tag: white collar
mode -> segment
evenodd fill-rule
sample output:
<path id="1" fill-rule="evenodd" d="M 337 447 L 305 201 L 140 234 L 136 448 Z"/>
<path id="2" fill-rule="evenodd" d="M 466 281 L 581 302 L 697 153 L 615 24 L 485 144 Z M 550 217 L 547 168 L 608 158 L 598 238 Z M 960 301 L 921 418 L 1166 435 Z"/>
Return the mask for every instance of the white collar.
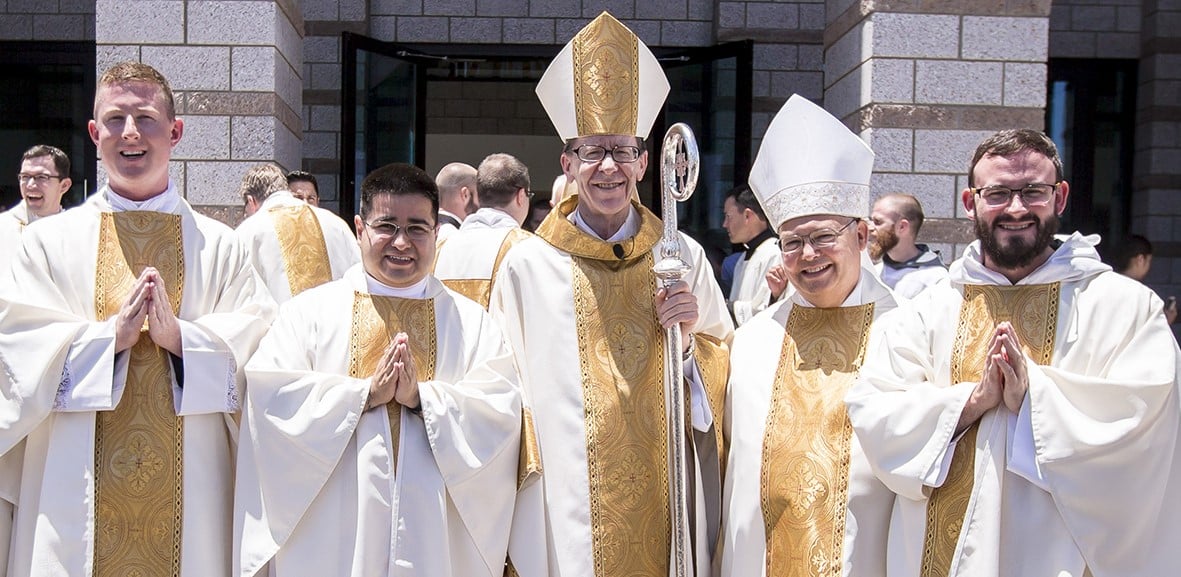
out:
<path id="1" fill-rule="evenodd" d="M 366 288 L 371 295 L 412 299 L 422 299 L 426 297 L 429 275 L 409 287 L 392 287 L 382 283 L 366 272 L 365 276 L 366 280 Z"/>
<path id="2" fill-rule="evenodd" d="M 514 228 L 519 226 L 515 218 L 500 208 L 486 207 L 478 210 L 464 219 L 460 227 L 461 230 L 498 228 Z"/>
<path id="3" fill-rule="evenodd" d="M 179 214 L 180 197 L 174 184 L 170 179 L 167 187 L 163 192 L 143 201 L 135 201 L 122 196 L 106 185 L 99 191 L 107 200 L 113 212 L 134 211 L 149 211 Z"/>
<path id="4" fill-rule="evenodd" d="M 608 242 L 617 242 L 631 238 L 638 233 L 640 225 L 640 218 L 638 213 L 633 206 L 628 206 L 629 213 L 626 220 L 617 232 L 609 238 L 604 239 L 588 225 L 583 218 L 580 211 L 581 206 L 577 207 L 571 214 L 570 219 L 579 229 L 595 237 Z"/>

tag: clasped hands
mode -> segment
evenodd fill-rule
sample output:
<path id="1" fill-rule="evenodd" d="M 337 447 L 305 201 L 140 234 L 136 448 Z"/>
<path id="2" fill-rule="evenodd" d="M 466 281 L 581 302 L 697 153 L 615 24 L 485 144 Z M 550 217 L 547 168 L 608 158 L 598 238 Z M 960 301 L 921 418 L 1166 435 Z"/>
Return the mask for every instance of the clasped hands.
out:
<path id="1" fill-rule="evenodd" d="M 1018 413 L 1028 388 L 1028 376 L 1025 356 L 1016 332 L 1010 323 L 1006 321 L 998 324 L 994 333 L 985 362 L 982 380 L 977 384 L 962 411 L 956 431 L 961 431 L 981 418 L 985 412 L 1003 404 L 1014 414 Z"/>
<path id="2" fill-rule="evenodd" d="M 392 399 L 412 410 L 420 407 L 419 385 L 416 367 L 409 347 L 407 333 L 399 332 L 394 337 L 379 360 L 374 373 L 370 379 L 369 395 L 366 410 L 388 404 Z"/>
<path id="3" fill-rule="evenodd" d="M 115 319 L 116 338 L 115 343 L 117 353 L 129 349 L 137 343 L 146 319 L 148 336 L 154 343 L 177 357 L 183 357 L 180 327 L 178 320 L 174 313 L 165 288 L 163 280 L 158 271 L 152 267 L 145 267 L 134 283 L 130 295 L 121 307 Z"/>

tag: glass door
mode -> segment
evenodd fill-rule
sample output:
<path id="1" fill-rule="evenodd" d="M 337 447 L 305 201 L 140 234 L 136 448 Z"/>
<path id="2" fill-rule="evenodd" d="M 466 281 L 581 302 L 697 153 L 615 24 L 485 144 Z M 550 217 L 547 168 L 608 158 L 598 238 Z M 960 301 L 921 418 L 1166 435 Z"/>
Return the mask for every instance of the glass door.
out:
<path id="1" fill-rule="evenodd" d="M 340 196 L 341 211 L 347 215 L 359 213 L 360 186 L 366 174 L 387 163 L 402 162 L 423 166 L 425 154 L 425 68 L 421 63 L 430 57 L 404 47 L 345 32 L 343 36 L 344 58 L 342 108 L 342 174 Z M 350 206 L 355 213 L 347 213 Z"/>

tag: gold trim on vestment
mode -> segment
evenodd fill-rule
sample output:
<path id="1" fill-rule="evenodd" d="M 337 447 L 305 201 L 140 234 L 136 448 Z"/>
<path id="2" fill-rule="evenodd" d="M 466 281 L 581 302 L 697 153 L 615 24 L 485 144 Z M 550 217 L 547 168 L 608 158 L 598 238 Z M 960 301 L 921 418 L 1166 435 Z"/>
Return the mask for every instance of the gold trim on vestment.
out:
<path id="1" fill-rule="evenodd" d="M 662 225 L 660 219 L 636 200 L 631 200 L 631 205 L 638 213 L 641 219 L 640 228 L 636 235 L 629 239 L 615 243 L 602 240 L 583 231 L 568 219 L 577 207 L 580 196 L 576 194 L 567 197 L 543 220 L 536 233 L 553 246 L 574 256 L 610 262 L 620 263 L 647 256 L 661 239 Z M 615 253 L 615 245 L 621 246 L 624 258 L 620 259 Z"/>
<path id="2" fill-rule="evenodd" d="M 94 577 L 153 576 L 179 576 L 183 513 L 183 419 L 177 416 L 172 391 L 170 353 L 156 345 L 147 334 L 145 329 L 131 351 L 123 394 L 114 410 L 96 412 L 95 453 L 95 516 L 93 573 Z M 145 266 L 158 269 L 175 315 L 179 310 L 183 292 L 184 268 L 182 221 L 179 215 L 143 211 L 101 212 L 95 287 L 95 310 L 97 319 L 106 319 L 118 314 Z"/>
<path id="3" fill-rule="evenodd" d="M 488 279 L 450 279 L 442 280 L 445 286 L 482 305 L 486 311 L 489 305 L 492 286 L 504 257 L 511 248 L 521 241 L 532 236 L 532 233 L 521 228 L 513 228 L 508 231 L 501 243 Z M 441 241 L 438 248 L 442 247 Z"/>
<path id="4" fill-rule="evenodd" d="M 1011 323 L 1027 357 L 1037 365 L 1048 365 L 1052 358 L 1057 327 L 1060 283 L 1021 286 L 965 285 L 951 362 L 951 383 L 979 382 L 982 378 L 988 353 L 997 325 L 1005 320 Z M 943 485 L 931 491 L 926 512 L 926 530 L 920 576 L 925 577 L 941 577 L 949 574 L 974 486 L 976 446 L 979 421 L 970 426 L 956 445 L 949 471 Z"/>
<path id="5" fill-rule="evenodd" d="M 536 436 L 536 428 L 532 412 L 529 407 L 523 407 L 522 414 L 522 421 L 521 444 L 519 454 L 518 483 L 518 491 L 523 487 L 528 479 L 541 476 L 543 471 L 539 446 Z"/>
<path id="6" fill-rule="evenodd" d="M 639 101 L 639 40 L 631 31 L 607 13 L 603 13 L 572 38 L 573 88 L 578 136 L 617 134 L 636 135 Z"/>
<path id="7" fill-rule="evenodd" d="M 714 419 L 714 428 L 719 458 L 719 473 L 724 480 L 728 448 L 725 443 L 724 429 L 722 420 L 729 373 L 729 346 L 719 338 L 703 333 L 695 333 L 696 345 L 694 355 L 706 393 L 707 400 Z"/>
<path id="8" fill-rule="evenodd" d="M 318 218 L 310 206 L 301 203 L 297 206 L 276 206 L 268 210 L 276 233 L 289 285 L 290 292 L 293 297 L 304 291 L 332 280 L 331 266 L 327 247 Z"/>
<path id="9" fill-rule="evenodd" d="M 583 392 L 594 576 L 668 575 L 671 531 L 669 511 L 667 433 L 663 380 L 663 331 L 656 321 L 654 295 L 656 289 L 651 251 L 644 251 L 641 259 L 603 261 L 584 258 L 573 258 L 573 288 Z"/>
<path id="10" fill-rule="evenodd" d="M 802 577 L 841 576 L 846 521 L 852 430 L 843 398 L 862 365 L 874 312 L 874 303 L 857 306 L 826 309 L 794 306 L 789 314 L 768 413 L 762 453 L 760 489 L 766 539 L 766 575 L 770 577 Z"/>
<path id="11" fill-rule="evenodd" d="M 434 299 L 411 299 L 377 296 L 355 291 L 352 313 L 349 353 L 349 377 L 367 379 L 373 375 L 381 358 L 397 333 L 402 332 L 407 334 L 409 347 L 418 375 L 419 382 L 434 380 L 436 366 L 437 340 Z M 386 406 L 390 424 L 392 462 L 397 468 L 401 423 L 401 405 L 395 400 L 391 400 Z"/>

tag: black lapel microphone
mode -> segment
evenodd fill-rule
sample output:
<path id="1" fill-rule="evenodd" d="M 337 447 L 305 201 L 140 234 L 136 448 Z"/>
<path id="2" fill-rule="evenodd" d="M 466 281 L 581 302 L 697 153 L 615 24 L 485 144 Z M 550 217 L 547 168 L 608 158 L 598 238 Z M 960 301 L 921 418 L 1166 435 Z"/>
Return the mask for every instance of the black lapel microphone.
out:
<path id="1" fill-rule="evenodd" d="M 612 250 L 615 257 L 620 260 L 624 260 L 626 256 L 625 250 L 620 243 L 616 243 L 612 245 Z"/>

